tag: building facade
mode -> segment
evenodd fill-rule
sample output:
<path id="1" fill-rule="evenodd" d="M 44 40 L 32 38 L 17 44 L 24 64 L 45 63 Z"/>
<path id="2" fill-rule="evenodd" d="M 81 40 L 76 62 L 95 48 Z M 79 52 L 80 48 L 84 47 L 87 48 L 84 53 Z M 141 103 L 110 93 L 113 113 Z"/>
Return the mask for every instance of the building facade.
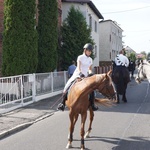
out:
<path id="1" fill-rule="evenodd" d="M 94 52 L 95 58 L 93 62 L 93 66 L 98 66 L 99 64 L 99 19 L 103 19 L 103 17 L 96 7 L 92 2 L 93 1 L 87 0 L 62 0 L 62 22 L 66 17 L 67 19 L 68 11 L 70 10 L 71 6 L 73 6 L 81 12 L 82 12 L 82 13 L 85 18 L 87 23 L 91 29 L 92 33 L 91 31 L 92 40 L 93 39 L 95 43 Z"/>
<path id="2" fill-rule="evenodd" d="M 103 20 L 105 21 L 101 21 L 99 25 L 99 33 L 100 37 L 99 40 L 100 46 L 99 44 L 100 49 L 99 58 L 100 58 L 100 62 L 110 62 L 115 59 L 115 58 L 118 53 L 122 48 L 122 34 L 123 30 L 121 29 L 117 23 L 111 20 Z"/>

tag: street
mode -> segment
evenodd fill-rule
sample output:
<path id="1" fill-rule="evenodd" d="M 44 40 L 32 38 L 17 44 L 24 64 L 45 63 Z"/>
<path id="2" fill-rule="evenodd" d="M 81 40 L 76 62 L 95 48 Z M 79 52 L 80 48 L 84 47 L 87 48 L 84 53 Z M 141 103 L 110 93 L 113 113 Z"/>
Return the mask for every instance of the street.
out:
<path id="1" fill-rule="evenodd" d="M 147 81 L 143 81 L 141 84 L 137 84 L 133 79 L 128 85 L 127 92 L 127 97 L 128 103 L 121 102 L 115 106 L 111 108 L 100 107 L 98 112 L 96 110 L 92 128 L 91 137 L 85 140 L 86 150 L 150 150 L 150 116 L 149 118 L 150 111 L 150 85 Z M 54 115 L 34 124 L 31 126 L 19 132 L 5 138 L 0 141 L 0 149 L 3 150 L 66 150 L 67 141 L 69 124 L 68 110 L 67 109 L 63 112 L 58 111 Z M 74 138 L 72 150 L 80 150 L 80 117 L 75 127 L 74 134 L 73 138 Z M 86 126 L 86 130 L 89 120 L 87 117 Z"/>

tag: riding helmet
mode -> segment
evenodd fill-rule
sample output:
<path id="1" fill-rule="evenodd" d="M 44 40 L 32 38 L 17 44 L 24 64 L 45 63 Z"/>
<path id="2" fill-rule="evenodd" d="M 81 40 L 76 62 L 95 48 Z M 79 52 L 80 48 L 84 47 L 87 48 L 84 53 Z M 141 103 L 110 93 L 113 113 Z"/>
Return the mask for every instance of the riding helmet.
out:
<path id="1" fill-rule="evenodd" d="M 88 50 L 93 51 L 93 45 L 90 43 L 86 43 L 83 48 L 83 49 L 87 49 Z"/>

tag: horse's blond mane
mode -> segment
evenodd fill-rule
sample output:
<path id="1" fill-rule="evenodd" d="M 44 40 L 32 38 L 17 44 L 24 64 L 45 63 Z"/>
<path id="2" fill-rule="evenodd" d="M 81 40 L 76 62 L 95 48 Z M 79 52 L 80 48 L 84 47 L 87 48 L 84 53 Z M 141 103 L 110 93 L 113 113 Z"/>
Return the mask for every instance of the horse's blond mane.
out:
<path id="1" fill-rule="evenodd" d="M 96 83 L 100 81 L 104 76 L 104 74 L 96 74 Z"/>

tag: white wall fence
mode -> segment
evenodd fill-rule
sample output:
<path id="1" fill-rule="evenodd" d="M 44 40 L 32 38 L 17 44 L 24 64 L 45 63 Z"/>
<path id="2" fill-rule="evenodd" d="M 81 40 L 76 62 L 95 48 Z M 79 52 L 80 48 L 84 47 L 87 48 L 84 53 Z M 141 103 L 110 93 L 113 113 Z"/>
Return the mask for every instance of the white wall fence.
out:
<path id="1" fill-rule="evenodd" d="M 34 102 L 36 102 L 43 99 L 57 95 L 61 93 L 66 83 L 67 79 L 67 74 L 66 70 L 61 72 L 39 73 L 33 74 L 28 74 L 16 76 L 6 77 L 0 78 L 0 114 L 8 112 L 18 108 L 21 107 L 25 106 Z"/>
<path id="2" fill-rule="evenodd" d="M 51 97 L 57 95 L 61 93 L 68 79 L 67 76 L 67 71 L 64 71 L 60 72 L 41 73 L 29 74 L 15 76 L 7 77 L 0 78 L 0 114 L 2 114 L 13 110 L 27 105 L 40 100 Z M 112 66 L 96 66 L 98 67 L 94 67 L 94 71 L 96 74 L 105 73 L 112 69 Z"/>

